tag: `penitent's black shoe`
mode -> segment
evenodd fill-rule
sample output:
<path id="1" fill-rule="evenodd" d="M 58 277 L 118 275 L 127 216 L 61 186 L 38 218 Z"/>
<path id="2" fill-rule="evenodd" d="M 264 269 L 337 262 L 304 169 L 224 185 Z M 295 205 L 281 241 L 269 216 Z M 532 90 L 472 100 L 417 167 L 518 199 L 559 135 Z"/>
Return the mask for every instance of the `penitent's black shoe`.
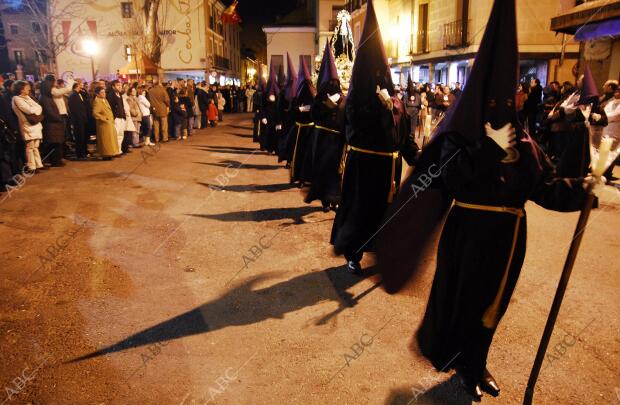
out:
<path id="1" fill-rule="evenodd" d="M 474 402 L 480 402 L 482 397 L 482 391 L 479 384 L 475 382 L 470 378 L 467 377 L 460 373 L 460 381 L 461 385 L 464 389 L 472 398 Z"/>
<path id="2" fill-rule="evenodd" d="M 499 396 L 500 388 L 496 381 L 489 371 L 485 368 L 484 372 L 479 384 L 481 389 L 485 392 L 495 397 Z"/>
<path id="3" fill-rule="evenodd" d="M 348 272 L 355 275 L 360 276 L 362 275 L 362 270 L 361 265 L 359 262 L 353 261 L 348 261 L 347 264 L 347 268 Z"/>

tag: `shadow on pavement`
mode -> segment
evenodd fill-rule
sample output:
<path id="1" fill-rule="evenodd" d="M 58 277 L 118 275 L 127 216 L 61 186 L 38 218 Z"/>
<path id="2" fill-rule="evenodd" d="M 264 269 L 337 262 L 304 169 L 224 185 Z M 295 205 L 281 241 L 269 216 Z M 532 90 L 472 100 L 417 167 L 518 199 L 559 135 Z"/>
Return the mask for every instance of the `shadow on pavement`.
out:
<path id="1" fill-rule="evenodd" d="M 302 206 L 303 207 L 289 208 L 270 208 L 251 211 L 242 211 L 230 212 L 219 214 L 188 214 L 188 215 L 201 218 L 218 220 L 225 222 L 247 222 L 251 221 L 255 222 L 272 221 L 286 219 L 292 219 L 294 223 L 290 223 L 286 225 L 300 224 L 304 224 L 303 217 L 311 213 L 322 211 L 322 207 Z"/>
<path id="2" fill-rule="evenodd" d="M 197 162 L 192 163 L 199 164 L 219 167 L 228 168 L 234 168 L 239 169 L 243 168 L 247 169 L 264 170 L 271 170 L 284 169 L 284 165 L 273 165 L 255 164 L 251 164 L 243 163 L 238 161 L 230 160 L 224 160 L 219 163 Z"/>
<path id="3" fill-rule="evenodd" d="M 71 363 L 147 345 L 218 330 L 231 326 L 239 326 L 253 324 L 272 318 L 283 319 L 285 314 L 326 301 L 336 302 L 339 306 L 338 310 L 331 312 L 332 316 L 356 305 L 359 299 L 375 288 L 375 285 L 357 297 L 346 291 L 366 278 L 377 274 L 374 268 L 367 269 L 364 278 L 349 274 L 344 266 L 339 266 L 320 271 L 314 271 L 264 288 L 254 289 L 257 284 L 265 281 L 274 276 L 270 274 L 255 276 L 227 291 L 219 298 L 128 337 L 117 343 L 94 352 L 69 361 Z"/>
<path id="4" fill-rule="evenodd" d="M 198 147 L 194 149 L 210 152 L 217 153 L 223 153 L 243 155 L 270 155 L 270 153 L 256 149 L 250 150 L 227 149 L 215 149 L 203 147 Z"/>
<path id="5" fill-rule="evenodd" d="M 269 193 L 276 192 L 291 190 L 293 189 L 298 190 L 298 187 L 296 185 L 288 183 L 276 184 L 257 184 L 237 185 L 221 186 L 216 184 L 212 184 L 201 182 L 197 182 L 197 184 L 219 191 L 242 192 L 250 192 L 261 193 L 265 192 Z"/>
<path id="6" fill-rule="evenodd" d="M 414 383 L 411 387 L 392 390 L 389 397 L 386 400 L 385 405 L 412 405 L 416 404 L 423 405 L 471 405 L 474 401 L 461 387 L 457 376 L 453 375 L 451 378 L 428 389 L 424 390 L 423 386 L 419 383 Z"/>
<path id="7" fill-rule="evenodd" d="M 229 127 L 239 129 L 253 130 L 253 127 L 249 126 L 250 127 L 246 126 L 234 125 L 230 124 L 232 125 L 228 125 Z"/>

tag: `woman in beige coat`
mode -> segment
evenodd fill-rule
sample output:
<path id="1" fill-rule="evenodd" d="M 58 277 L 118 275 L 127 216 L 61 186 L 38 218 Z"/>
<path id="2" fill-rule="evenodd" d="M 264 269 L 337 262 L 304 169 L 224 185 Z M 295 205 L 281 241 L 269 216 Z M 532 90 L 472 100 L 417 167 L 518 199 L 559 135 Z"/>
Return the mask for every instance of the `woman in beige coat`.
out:
<path id="1" fill-rule="evenodd" d="M 12 108 L 18 119 L 20 132 L 25 142 L 26 146 L 27 170 L 32 172 L 41 169 L 45 169 L 40 155 L 39 148 L 42 138 L 42 126 L 41 122 L 31 125 L 25 115 L 42 115 L 42 107 L 34 100 L 29 95 L 31 91 L 30 85 L 25 81 L 19 81 L 14 84 L 14 89 L 15 95 L 12 100 Z"/>
<path id="2" fill-rule="evenodd" d="M 113 157 L 118 156 L 121 154 L 117 138 L 117 134 L 114 122 L 114 117 L 110 106 L 106 98 L 105 88 L 98 86 L 95 90 L 95 98 L 93 102 L 93 116 L 96 120 L 97 142 L 97 151 L 105 160 L 109 160 Z"/>

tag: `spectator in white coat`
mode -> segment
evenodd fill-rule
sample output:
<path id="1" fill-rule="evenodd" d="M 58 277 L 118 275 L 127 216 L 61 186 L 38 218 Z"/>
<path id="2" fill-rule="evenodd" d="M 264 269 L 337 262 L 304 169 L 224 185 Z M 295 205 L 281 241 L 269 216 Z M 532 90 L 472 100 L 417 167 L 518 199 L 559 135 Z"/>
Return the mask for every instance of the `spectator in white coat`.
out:
<path id="1" fill-rule="evenodd" d="M 26 166 L 29 171 L 35 171 L 39 169 L 45 169 L 40 154 L 39 149 L 42 138 L 42 119 L 37 123 L 31 124 L 26 115 L 42 117 L 42 107 L 33 99 L 29 95 L 31 90 L 30 85 L 25 81 L 17 81 L 14 86 L 15 95 L 12 100 L 12 108 L 18 118 L 20 133 L 26 144 L 26 155 L 27 161 Z"/>

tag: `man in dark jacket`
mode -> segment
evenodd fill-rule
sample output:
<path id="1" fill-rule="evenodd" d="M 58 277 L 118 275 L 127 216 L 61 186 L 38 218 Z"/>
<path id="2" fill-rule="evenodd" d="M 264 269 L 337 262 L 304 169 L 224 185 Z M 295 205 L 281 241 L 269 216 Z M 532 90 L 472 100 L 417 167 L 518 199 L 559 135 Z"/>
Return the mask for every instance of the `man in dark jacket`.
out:
<path id="1" fill-rule="evenodd" d="M 532 78 L 530 82 L 530 92 L 527 99 L 524 104 L 524 110 L 527 115 L 529 135 L 536 139 L 536 120 L 538 112 L 538 107 L 542 100 L 543 92 L 542 86 L 540 84 L 540 80 L 536 78 Z"/>
<path id="2" fill-rule="evenodd" d="M 79 81 L 73 84 L 73 91 L 69 97 L 69 110 L 75 144 L 76 156 L 78 160 L 86 160 L 88 155 L 87 150 L 87 137 L 86 128 L 88 120 L 88 100 L 82 95 L 83 84 Z"/>

